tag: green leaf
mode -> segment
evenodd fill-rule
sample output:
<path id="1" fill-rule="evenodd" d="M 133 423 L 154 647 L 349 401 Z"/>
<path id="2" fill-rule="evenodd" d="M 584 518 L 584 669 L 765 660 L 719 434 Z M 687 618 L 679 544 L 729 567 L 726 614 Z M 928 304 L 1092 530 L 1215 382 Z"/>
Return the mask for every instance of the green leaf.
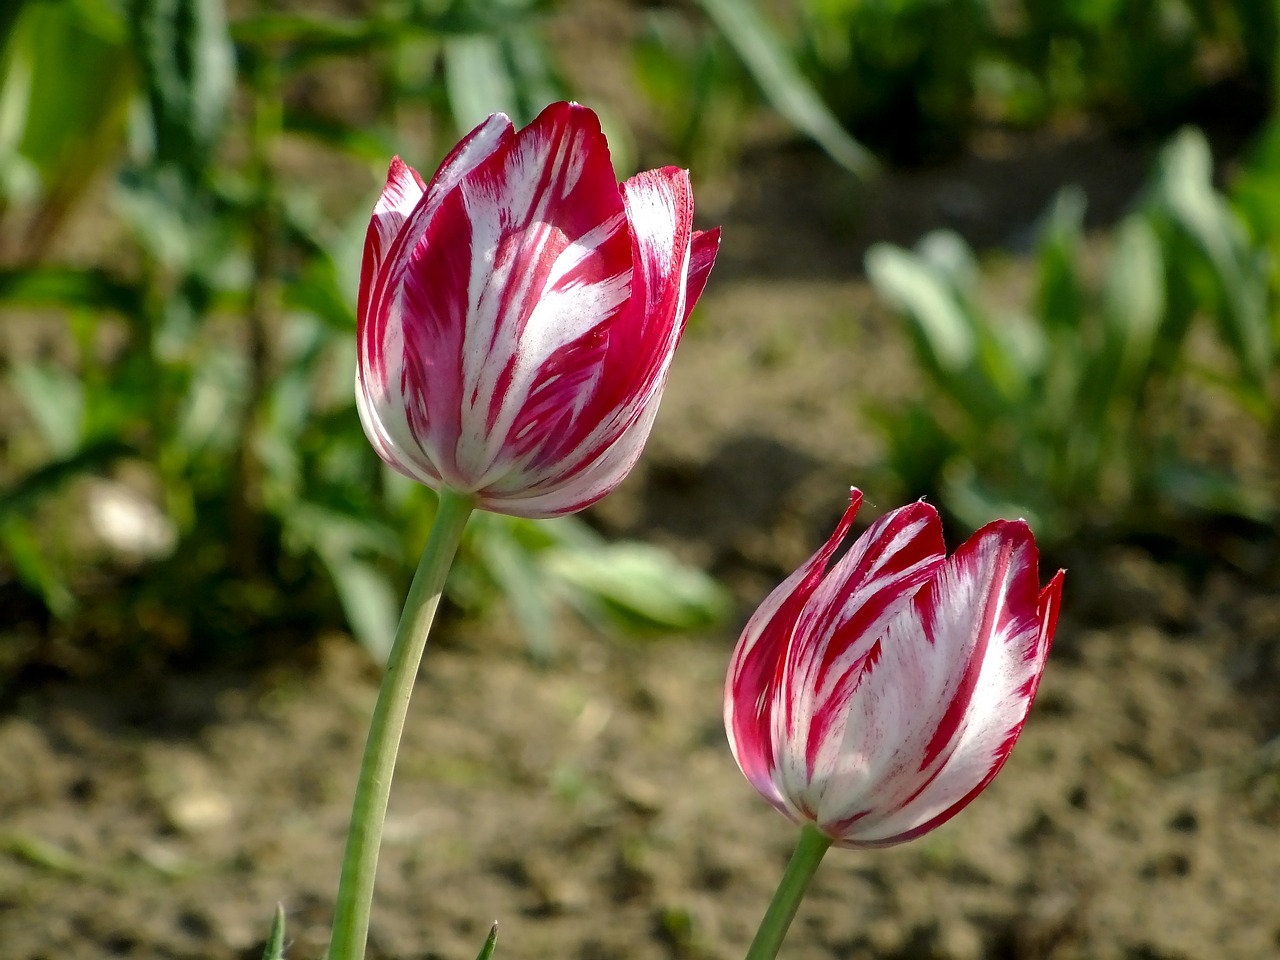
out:
<path id="1" fill-rule="evenodd" d="M 930 356 L 939 369 L 957 374 L 973 364 L 977 349 L 973 328 L 949 284 L 919 256 L 896 246 L 880 243 L 872 246 L 866 254 L 865 265 L 868 276 L 879 294 L 896 308 L 906 313 L 922 336 Z"/>
<path id="2" fill-rule="evenodd" d="M 538 525 L 533 522 L 479 513 L 474 519 L 469 541 L 489 575 L 505 597 L 526 637 L 530 652 L 538 660 L 548 660 L 554 653 L 557 598 L 541 558 L 545 555 L 545 547 L 536 547 L 521 541 L 521 533 L 536 532 Z"/>
<path id="3" fill-rule="evenodd" d="M 338 50 L 364 50 L 376 44 L 394 40 L 399 32 L 405 29 L 405 24 L 375 17 L 351 19 L 301 13 L 260 12 L 237 18 L 230 31 L 235 43 L 296 48 L 323 48 L 327 51 Z"/>
<path id="4" fill-rule="evenodd" d="M 4 65 L 3 115 L 0 145 L 10 189 L 32 193 L 31 173 L 38 177 L 43 203 L 32 222 L 24 253 L 31 258 L 54 231 L 84 189 L 95 180 L 94 174 L 118 155 L 134 80 L 126 49 L 124 19 L 105 3 L 27 3 L 12 28 Z"/>
<path id="5" fill-rule="evenodd" d="M 283 960 L 285 928 L 285 914 L 282 904 L 277 904 L 274 914 L 268 938 L 263 951 L 262 960 Z"/>
<path id="6" fill-rule="evenodd" d="M 380 165 L 385 164 L 388 157 L 397 152 L 396 139 L 391 132 L 371 126 L 354 127 L 344 123 L 308 113 L 291 110 L 285 110 L 283 122 L 286 131 L 312 137 L 324 145 L 340 152 Z"/>
<path id="7" fill-rule="evenodd" d="M 84 418 L 84 390 L 80 379 L 71 372 L 55 366 L 20 363 L 11 370 L 10 382 L 54 454 L 63 457 L 72 454 L 81 443 Z"/>
<path id="8" fill-rule="evenodd" d="M 1161 492 L 1183 506 L 1210 514 L 1234 516 L 1267 525 L 1274 523 L 1277 515 L 1277 503 L 1275 497 L 1263 489 L 1249 486 L 1227 473 L 1191 463 L 1166 463 L 1157 471 L 1156 482 Z"/>
<path id="9" fill-rule="evenodd" d="M 142 293 L 137 287 L 117 280 L 104 270 L 49 266 L 34 266 L 0 270 L 0 302 L 28 306 L 60 306 L 118 313 L 134 317 L 142 311 Z"/>
<path id="10" fill-rule="evenodd" d="M 33 533 L 31 524 L 20 518 L 0 515 L 0 541 L 20 581 L 40 595 L 49 611 L 58 619 L 65 620 L 70 618 L 76 607 L 75 599 L 65 578 L 45 556 L 45 546 Z"/>
<path id="11" fill-rule="evenodd" d="M 1103 292 L 1103 302 L 1108 360 L 1115 365 L 1116 386 L 1099 385 L 1106 393 L 1115 388 L 1131 395 L 1150 362 L 1153 346 L 1165 313 L 1164 259 L 1157 236 L 1148 222 L 1137 216 L 1125 219 L 1118 229 Z"/>
<path id="12" fill-rule="evenodd" d="M 749 0 L 699 0 L 699 5 L 737 52 L 774 108 L 798 129 L 819 144 L 832 159 L 861 179 L 868 179 L 877 171 L 878 165 L 874 157 L 846 131 L 798 69 L 773 33 Z"/>
<path id="13" fill-rule="evenodd" d="M 53 461 L 27 474 L 0 494 L 0 521 L 29 511 L 39 499 L 54 492 L 66 482 L 76 477 L 100 470 L 115 459 L 138 454 L 134 449 L 116 439 L 94 442 L 65 457 Z"/>
<path id="14" fill-rule="evenodd" d="M 24 6 L 25 0 L 10 0 L 0 8 L 0 51 L 4 50 L 11 32 Z"/>
<path id="15" fill-rule="evenodd" d="M 235 60 L 222 0 L 132 0 L 133 41 L 143 69 L 155 139 L 155 159 L 162 165 L 173 164 L 194 180 L 210 165 L 228 112 L 234 85 Z"/>
<path id="16" fill-rule="evenodd" d="M 649 544 L 623 541 L 585 549 L 552 549 L 546 560 L 548 572 L 570 589 L 569 599 L 591 619 L 626 631 L 686 631 L 706 629 L 723 621 L 733 607 L 726 589 L 704 572 L 680 562 L 669 551 Z"/>
<path id="17" fill-rule="evenodd" d="M 1031 499 L 1016 498 L 1004 490 L 991 488 L 981 481 L 973 463 L 966 461 L 955 461 L 947 471 L 943 481 L 942 495 L 947 506 L 965 524 L 972 529 L 976 529 L 996 518 L 1025 519 L 1040 537 L 1053 540 L 1058 540 L 1069 533 L 1069 525 L 1079 520 L 1066 511 L 1056 510 L 1052 499 L 1042 504 L 1034 499 L 1034 491 Z"/>
<path id="18" fill-rule="evenodd" d="M 1224 336 L 1235 352 L 1242 371 L 1257 389 L 1265 391 L 1272 357 L 1272 342 L 1267 309 L 1267 273 L 1265 251 L 1252 249 L 1242 225 L 1224 198 L 1213 189 L 1211 152 L 1201 131 L 1189 127 L 1178 134 L 1161 155 L 1156 196 L 1178 227 L 1189 237 L 1211 265 L 1224 304 L 1219 319 Z"/>
<path id="19" fill-rule="evenodd" d="M 498 925 L 495 921 L 492 926 L 485 942 L 477 956 L 476 960 L 490 960 L 495 950 L 498 930 Z"/>
<path id="20" fill-rule="evenodd" d="M 345 554 L 332 554 L 323 550 L 318 553 L 330 573 L 346 620 L 358 642 L 379 664 L 385 664 L 390 653 L 400 616 L 400 599 L 388 576 L 375 565 Z"/>
<path id="21" fill-rule="evenodd" d="M 399 542 L 395 532 L 373 520 L 318 503 L 298 500 L 271 503 L 270 507 L 284 524 L 287 545 L 295 552 L 312 551 L 328 571 L 349 626 L 358 642 L 379 662 L 384 662 L 389 654 L 400 615 L 400 597 L 390 577 L 367 556 L 396 557 L 399 552 Z"/>
<path id="22" fill-rule="evenodd" d="M 474 35 L 451 38 L 444 45 L 445 80 L 452 114 L 460 129 L 468 130 L 477 125 L 492 113 L 503 111 L 519 123 L 521 115 L 515 84 L 498 39 L 492 36 Z"/>
<path id="23" fill-rule="evenodd" d="M 1063 331 L 1068 336 L 1078 337 L 1086 308 L 1084 287 L 1079 268 L 1083 236 L 1083 224 L 1086 202 L 1083 190 L 1071 185 L 1059 191 L 1041 224 L 1039 234 L 1039 287 L 1037 295 L 1039 315 L 1051 329 Z"/>
<path id="24" fill-rule="evenodd" d="M 89 864 L 60 846 L 37 836 L 26 833 L 12 832 L 0 836 L 0 849 L 24 862 L 41 868 L 53 873 L 83 879 L 94 877 L 94 871 Z"/>

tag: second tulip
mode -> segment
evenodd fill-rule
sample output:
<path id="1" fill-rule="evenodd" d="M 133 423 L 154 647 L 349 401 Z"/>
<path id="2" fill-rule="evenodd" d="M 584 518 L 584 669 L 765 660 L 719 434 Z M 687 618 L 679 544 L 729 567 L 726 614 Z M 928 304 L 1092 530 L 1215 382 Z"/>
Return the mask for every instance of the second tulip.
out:
<path id="1" fill-rule="evenodd" d="M 907 505 L 880 517 L 829 570 L 828 565 L 850 528 L 862 495 L 855 489 L 850 507 L 830 540 L 767 598 L 748 624 L 735 650 L 726 684 L 724 714 L 731 747 L 744 775 L 767 800 L 798 824 L 810 824 L 831 842 L 846 847 L 882 847 L 915 838 L 949 820 L 981 792 L 1003 766 L 1027 718 L 1053 637 L 1064 574 L 1060 570 L 1042 590 L 1038 580 L 1038 552 L 1025 522 L 997 520 L 978 531 L 950 557 L 946 556 L 938 513 L 924 502 Z"/>

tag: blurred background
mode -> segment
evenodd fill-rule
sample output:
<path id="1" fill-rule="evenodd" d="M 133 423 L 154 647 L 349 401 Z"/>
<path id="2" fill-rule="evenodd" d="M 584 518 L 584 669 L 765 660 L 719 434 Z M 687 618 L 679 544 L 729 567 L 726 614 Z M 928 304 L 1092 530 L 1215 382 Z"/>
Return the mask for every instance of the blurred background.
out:
<path id="1" fill-rule="evenodd" d="M 997 515 L 1029 518 L 1047 568 L 1069 567 L 1060 640 L 1023 745 L 990 794 L 954 824 L 900 852 L 831 855 L 787 951 L 798 958 L 1273 957 L 1280 928 L 1266 895 L 1280 884 L 1280 502 L 1280 299 L 1280 127 L 1275 119 L 1280 13 L 1272 0 L 325 0 L 7 0 L 0 13 L 0 939 L 11 957 L 257 957 L 275 900 L 294 916 L 295 957 L 321 954 L 363 730 L 404 592 L 433 517 L 433 495 L 383 468 L 363 437 L 353 402 L 355 291 L 367 220 L 394 153 L 427 175 L 463 132 L 498 109 L 524 124 L 553 99 L 579 99 L 601 114 L 619 177 L 669 162 L 692 169 L 700 226 L 725 225 L 721 258 L 685 337 L 647 456 L 622 489 L 582 517 L 547 522 L 475 517 L 455 572 L 401 766 L 372 945 L 375 957 L 469 957 L 497 915 L 501 956 L 733 957 L 745 948 L 792 837 L 734 770 L 719 727 L 721 671 L 754 604 L 828 535 L 853 483 L 867 491 L 863 520 L 922 495 L 942 508 L 953 543 Z"/>

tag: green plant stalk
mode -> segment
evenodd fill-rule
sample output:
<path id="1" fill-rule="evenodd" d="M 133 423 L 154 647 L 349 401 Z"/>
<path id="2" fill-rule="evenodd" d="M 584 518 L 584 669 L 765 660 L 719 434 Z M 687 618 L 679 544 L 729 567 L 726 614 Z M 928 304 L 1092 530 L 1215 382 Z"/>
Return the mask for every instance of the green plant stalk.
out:
<path id="1" fill-rule="evenodd" d="M 777 955 L 784 938 L 822 858 L 833 842 L 830 838 L 824 835 L 813 824 L 806 824 L 802 829 L 797 845 L 746 955 L 746 960 L 773 960 Z"/>
<path id="2" fill-rule="evenodd" d="M 408 594 L 373 713 L 357 786 L 340 881 L 328 960 L 362 960 L 365 953 L 379 850 L 396 759 L 413 686 L 449 569 L 474 506 L 474 498 L 447 490 L 441 491 L 435 520 Z"/>

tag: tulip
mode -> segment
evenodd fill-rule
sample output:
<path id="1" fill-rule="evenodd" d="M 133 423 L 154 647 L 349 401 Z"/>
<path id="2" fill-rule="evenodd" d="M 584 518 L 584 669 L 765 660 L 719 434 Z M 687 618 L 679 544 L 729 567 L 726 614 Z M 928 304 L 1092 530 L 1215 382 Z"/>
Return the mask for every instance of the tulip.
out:
<path id="1" fill-rule="evenodd" d="M 677 344 L 714 262 L 720 231 L 693 231 L 693 199 L 687 171 L 671 167 L 644 172 L 618 184 L 596 115 L 578 104 L 555 103 L 519 132 L 499 113 L 480 124 L 447 157 L 429 183 L 396 157 L 368 228 L 358 298 L 357 406 L 367 435 L 379 455 L 394 469 L 434 489 L 467 494 L 480 509 L 524 517 L 558 516 L 583 509 L 616 487 L 633 467 L 649 434 Z"/>
<path id="2" fill-rule="evenodd" d="M 1035 541 L 1025 522 L 997 520 L 980 530 L 947 558 L 937 511 L 921 501 L 895 510 L 878 519 L 836 563 L 829 563 L 849 531 L 862 496 L 854 489 L 851 505 L 828 542 L 768 597 L 748 623 L 734 653 L 726 682 L 724 712 L 727 734 L 739 767 L 757 791 L 786 816 L 822 836 L 818 846 L 883 847 L 916 838 L 951 819 L 987 786 L 1004 764 L 1027 718 L 1044 667 L 1056 623 L 1064 571 L 1040 589 Z"/>
<path id="3" fill-rule="evenodd" d="M 616 487 L 633 467 L 649 434 L 677 344 L 714 263 L 720 231 L 693 231 L 693 198 L 687 172 L 672 167 L 645 172 L 618 185 L 596 115 L 580 105 L 557 102 L 519 132 L 500 114 L 491 115 L 454 148 L 428 183 L 396 157 L 367 231 L 357 305 L 356 405 L 367 436 L 385 463 L 440 493 L 434 525 L 409 590 L 370 725 L 353 805 L 328 954 L 329 960 L 363 960 L 381 840 L 406 710 L 450 566 L 473 509 L 532 518 L 559 516 L 583 509 Z"/>

